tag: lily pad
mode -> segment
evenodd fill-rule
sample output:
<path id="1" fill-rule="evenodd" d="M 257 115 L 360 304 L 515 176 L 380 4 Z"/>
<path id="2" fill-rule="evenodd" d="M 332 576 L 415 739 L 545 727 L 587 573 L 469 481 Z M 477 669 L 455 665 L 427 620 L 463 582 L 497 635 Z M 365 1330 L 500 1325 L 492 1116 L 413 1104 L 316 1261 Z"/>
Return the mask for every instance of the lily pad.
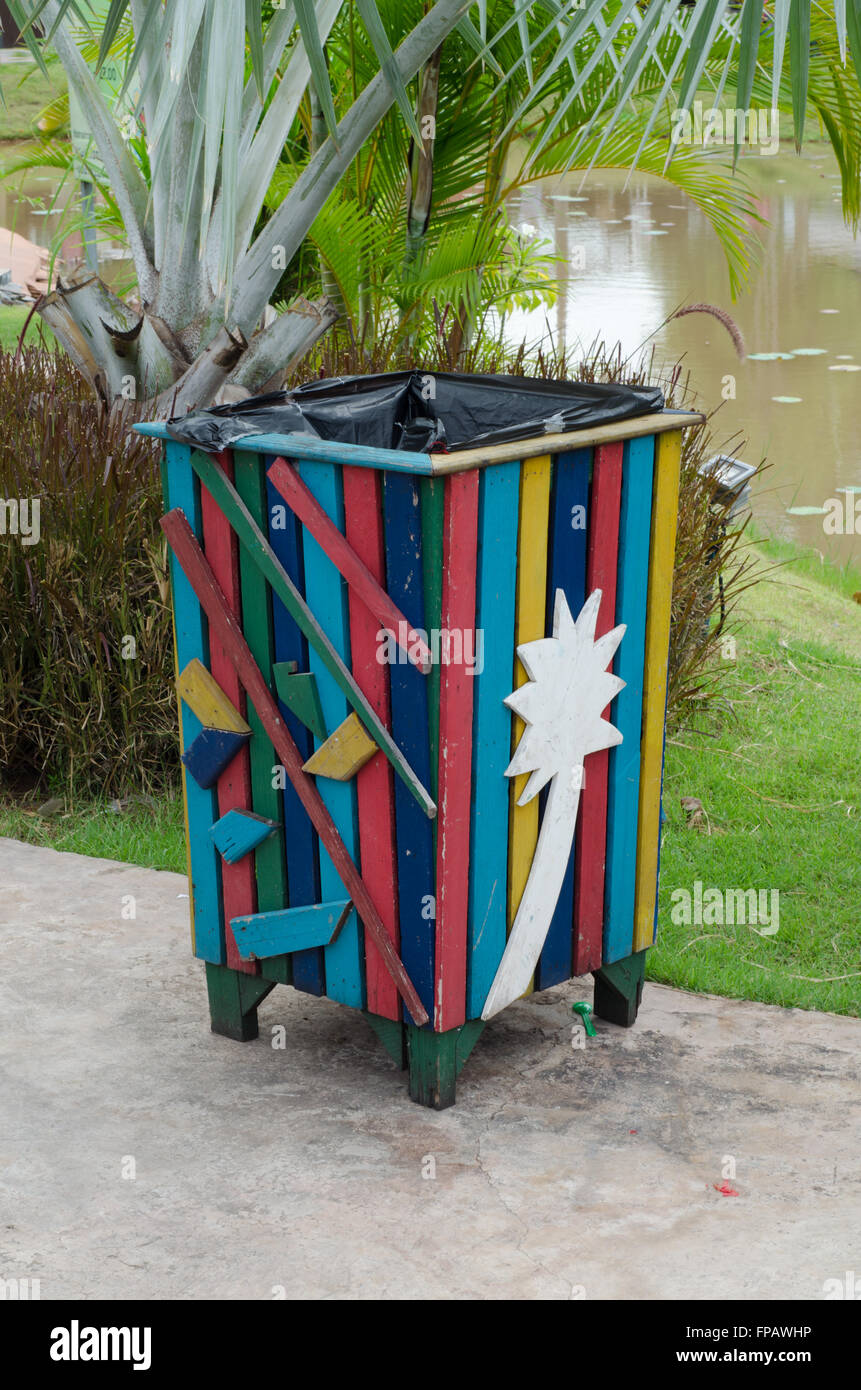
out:
<path id="1" fill-rule="evenodd" d="M 775 396 L 771 398 L 774 402 L 781 403 L 800 403 L 803 398 L 792 396 Z"/>
<path id="2" fill-rule="evenodd" d="M 827 350 L 819 348 L 801 348 L 792 350 L 792 356 L 805 356 L 824 355 Z"/>
<path id="3" fill-rule="evenodd" d="M 644 235 L 654 236 L 663 235 L 668 235 L 668 232 L 660 228 L 651 228 L 644 231 Z"/>
<path id="4" fill-rule="evenodd" d="M 839 314 L 840 311 L 838 309 L 828 308 L 824 308 L 819 311 L 822 314 Z"/>
<path id="5" fill-rule="evenodd" d="M 861 485 L 850 485 L 835 488 L 835 491 L 839 493 L 852 494 L 856 494 L 861 493 Z"/>
<path id="6" fill-rule="evenodd" d="M 850 372 L 861 371 L 861 364 L 849 363 L 843 363 L 829 366 L 829 370 L 835 372 Z"/>
<path id="7" fill-rule="evenodd" d="M 828 509 L 821 506 L 794 506 L 786 509 L 787 514 L 800 516 L 813 515 L 825 515 Z"/>
<path id="8" fill-rule="evenodd" d="M 765 353 L 752 353 L 747 355 L 748 360 L 762 360 L 766 361 L 779 360 L 788 360 L 792 358 L 793 353 L 777 352 L 767 352 Z"/>

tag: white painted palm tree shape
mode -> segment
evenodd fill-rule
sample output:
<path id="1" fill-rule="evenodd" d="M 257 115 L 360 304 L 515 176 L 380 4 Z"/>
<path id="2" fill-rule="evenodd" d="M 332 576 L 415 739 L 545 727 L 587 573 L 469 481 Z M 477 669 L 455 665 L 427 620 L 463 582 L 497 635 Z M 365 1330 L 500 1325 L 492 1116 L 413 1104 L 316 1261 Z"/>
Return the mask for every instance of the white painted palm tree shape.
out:
<path id="1" fill-rule="evenodd" d="M 587 598 L 575 623 L 563 591 L 556 589 L 552 636 L 520 645 L 516 651 L 530 680 L 507 697 L 504 702 L 527 724 L 505 776 L 532 773 L 517 803 L 523 806 L 551 781 L 536 850 L 508 942 L 481 1015 L 486 1020 L 524 993 L 540 956 L 564 879 L 575 828 L 586 755 L 622 742 L 622 733 L 600 716 L 626 683 L 607 670 L 625 632 L 625 624 L 616 627 L 596 641 L 595 632 L 602 594 L 598 588 Z"/>

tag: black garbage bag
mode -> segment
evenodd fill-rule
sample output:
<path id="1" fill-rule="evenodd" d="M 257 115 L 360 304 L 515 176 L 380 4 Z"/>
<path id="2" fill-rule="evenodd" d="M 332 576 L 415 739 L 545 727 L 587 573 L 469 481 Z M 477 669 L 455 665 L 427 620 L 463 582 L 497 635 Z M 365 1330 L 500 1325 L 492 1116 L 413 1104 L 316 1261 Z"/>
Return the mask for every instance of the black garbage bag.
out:
<path id="1" fill-rule="evenodd" d="M 634 417 L 663 409 L 663 395 L 659 388 L 555 381 L 506 375 L 466 375 L 416 370 L 318 380 L 289 392 L 282 391 L 178 417 L 166 423 L 169 435 L 176 440 L 208 451 L 219 451 L 247 435 L 301 432 L 342 443 L 419 452 L 442 452 L 519 440 L 546 433 L 560 433 Z"/>

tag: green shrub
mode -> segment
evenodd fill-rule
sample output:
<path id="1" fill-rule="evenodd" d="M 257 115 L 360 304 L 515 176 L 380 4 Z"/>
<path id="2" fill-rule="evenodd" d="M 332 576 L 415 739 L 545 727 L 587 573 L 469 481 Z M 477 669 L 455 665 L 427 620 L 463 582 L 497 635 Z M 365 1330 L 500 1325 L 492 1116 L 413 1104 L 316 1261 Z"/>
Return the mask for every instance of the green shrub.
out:
<path id="1" fill-rule="evenodd" d="M 39 499 L 41 539 L 29 546 L 19 534 L 0 534 L 0 774 L 11 787 L 47 786 L 83 795 L 119 796 L 130 790 L 161 788 L 176 783 L 178 763 L 166 544 L 157 524 L 161 509 L 157 446 L 130 433 L 133 417 L 106 417 L 66 355 L 30 346 L 18 358 L 0 352 L 0 499 Z M 687 432 L 684 448 L 670 662 L 669 719 L 676 726 L 706 707 L 727 664 L 714 660 L 736 597 L 745 583 L 746 565 L 739 531 L 725 531 L 713 505 L 713 488 L 697 471 L 700 461 L 717 451 L 706 427 Z M 687 392 L 677 369 L 663 380 L 650 360 L 636 370 L 596 345 L 582 363 L 570 362 L 561 354 L 507 354 L 487 342 L 472 349 L 459 365 L 465 370 L 498 371 L 592 380 L 659 381 L 672 405 L 684 405 Z M 373 358 L 357 363 L 350 345 L 338 352 L 328 343 L 301 376 L 390 369 L 405 363 L 388 359 L 383 346 Z M 416 364 L 431 371 L 449 368 L 441 348 L 439 357 Z"/>
<path id="2" fill-rule="evenodd" d="M 106 417 L 66 355 L 25 347 L 19 359 L 0 353 L 0 498 L 6 499 L 0 543 L 0 763 L 5 781 L 14 786 L 44 785 L 92 794 L 121 794 L 126 788 L 157 787 L 175 778 L 176 752 L 172 638 L 169 617 L 165 543 L 157 524 L 160 513 L 157 448 L 130 432 L 131 418 Z M 26 543 L 21 522 L 10 510 L 10 499 L 38 502 L 38 543 Z"/>

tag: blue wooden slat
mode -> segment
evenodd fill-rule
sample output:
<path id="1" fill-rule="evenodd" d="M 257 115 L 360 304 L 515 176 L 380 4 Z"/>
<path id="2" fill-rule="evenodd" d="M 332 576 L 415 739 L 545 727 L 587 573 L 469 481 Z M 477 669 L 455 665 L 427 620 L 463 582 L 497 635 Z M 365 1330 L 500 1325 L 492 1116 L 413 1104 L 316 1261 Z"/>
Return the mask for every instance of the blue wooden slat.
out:
<path id="1" fill-rule="evenodd" d="M 196 956 L 214 964 L 224 964 L 226 960 L 219 856 L 208 833 L 219 817 L 216 790 L 203 788 L 183 769 L 187 800 L 189 847 Z M 177 657 L 180 672 L 195 657 L 208 666 L 209 657 L 207 624 L 197 599 L 182 569 L 170 551 L 170 565 L 176 633 Z M 181 508 L 198 539 L 203 541 L 198 483 L 190 464 L 190 449 L 169 441 L 166 445 L 166 509 Z M 190 747 L 201 731 L 200 721 L 187 705 L 182 706 L 182 726 L 185 749 Z"/>
<path id="2" fill-rule="evenodd" d="M 294 908 L 319 902 L 318 837 L 292 785 L 288 780 L 283 792 L 286 855 L 289 905 Z M 267 501 L 269 521 L 269 541 L 278 559 L 297 588 L 304 594 L 299 522 L 267 479 Z M 305 638 L 281 601 L 273 592 L 272 597 L 274 642 L 276 661 L 296 661 L 300 671 L 308 671 L 308 652 Z M 319 996 L 325 994 L 325 971 L 322 951 L 314 948 L 294 953 L 292 960 L 292 982 L 296 989 Z M 284 704 L 279 702 L 281 714 L 303 758 L 308 758 L 313 750 L 311 734 Z"/>
<path id="3" fill-rule="evenodd" d="M 467 1019 L 479 1018 L 506 944 L 509 784 L 504 774 L 511 757 L 511 714 L 503 702 L 510 689 L 514 647 L 515 593 L 520 464 L 514 460 L 483 471 L 480 484 L 476 608 L 476 624 L 483 641 L 483 669 L 475 678 L 473 729 L 473 802 L 471 820 L 467 962 Z"/>
<path id="4" fill-rule="evenodd" d="M 572 616 L 576 619 L 586 598 L 587 528 L 585 522 L 588 512 L 589 491 L 592 451 L 587 448 L 560 454 L 556 457 L 551 505 L 550 551 L 548 565 L 547 632 L 551 635 L 556 591 L 559 587 L 564 591 Z M 574 904 L 574 871 L 575 847 L 572 841 L 565 876 L 536 972 L 536 988 L 543 989 L 570 979 L 572 971 L 572 928 Z M 546 790 L 540 794 L 542 817 L 547 794 Z"/>
<path id="5" fill-rule="evenodd" d="M 350 660 L 346 586 L 339 572 L 307 530 L 303 532 L 305 601 L 348 667 Z M 324 949 L 327 997 L 359 1009 L 365 1005 L 363 943 L 355 913 L 351 915 L 335 943 Z M 358 864 L 358 824 L 355 782 L 342 783 L 320 776 L 316 785 L 353 861 Z M 340 467 L 325 463 L 299 463 L 299 472 L 304 482 L 337 527 L 343 531 L 343 491 Z M 345 697 L 315 652 L 309 652 L 309 668 L 316 677 L 319 696 L 328 733 L 332 733 L 351 712 Z M 334 901 L 343 894 L 343 884 L 322 844 L 319 848 L 320 886 L 323 901 Z M 319 747 L 321 740 L 314 739 L 314 746 Z"/>
<path id="6" fill-rule="evenodd" d="M 627 628 L 616 657 L 614 671 L 627 683 L 611 706 L 610 718 L 623 735 L 623 742 L 609 750 L 607 857 L 606 861 L 603 960 L 609 963 L 631 955 L 634 925 L 641 730 L 652 493 L 654 458 L 654 436 L 630 440 L 625 447 L 622 484 L 616 623 L 625 623 Z"/>
<path id="7" fill-rule="evenodd" d="M 361 445 L 321 439 L 304 433 L 266 434 L 258 433 L 237 438 L 230 447 L 246 451 L 284 457 L 297 462 L 303 460 L 334 464 L 341 464 L 425 475 L 433 474 L 433 465 L 428 454 L 369 447 Z M 138 433 L 166 440 L 169 436 L 163 424 L 143 423 L 133 427 Z"/>
<path id="8" fill-rule="evenodd" d="M 395 806 L 401 958 L 431 1020 L 433 1016 L 435 875 L 433 826 L 400 779 L 395 779 Z M 425 619 L 421 526 L 420 494 L 417 479 L 388 471 L 383 482 L 387 584 L 389 595 L 413 626 L 423 628 Z M 425 787 L 431 784 L 427 678 L 410 663 L 397 660 L 391 667 L 392 732 L 396 742 Z"/>
<path id="9" fill-rule="evenodd" d="M 239 952 L 243 959 L 265 959 L 294 952 L 299 948 L 322 947 L 330 940 L 350 900 L 344 899 L 337 901 L 248 915 L 231 919 L 231 924 Z M 349 917 L 354 918 L 356 914 L 352 910 Z"/>

